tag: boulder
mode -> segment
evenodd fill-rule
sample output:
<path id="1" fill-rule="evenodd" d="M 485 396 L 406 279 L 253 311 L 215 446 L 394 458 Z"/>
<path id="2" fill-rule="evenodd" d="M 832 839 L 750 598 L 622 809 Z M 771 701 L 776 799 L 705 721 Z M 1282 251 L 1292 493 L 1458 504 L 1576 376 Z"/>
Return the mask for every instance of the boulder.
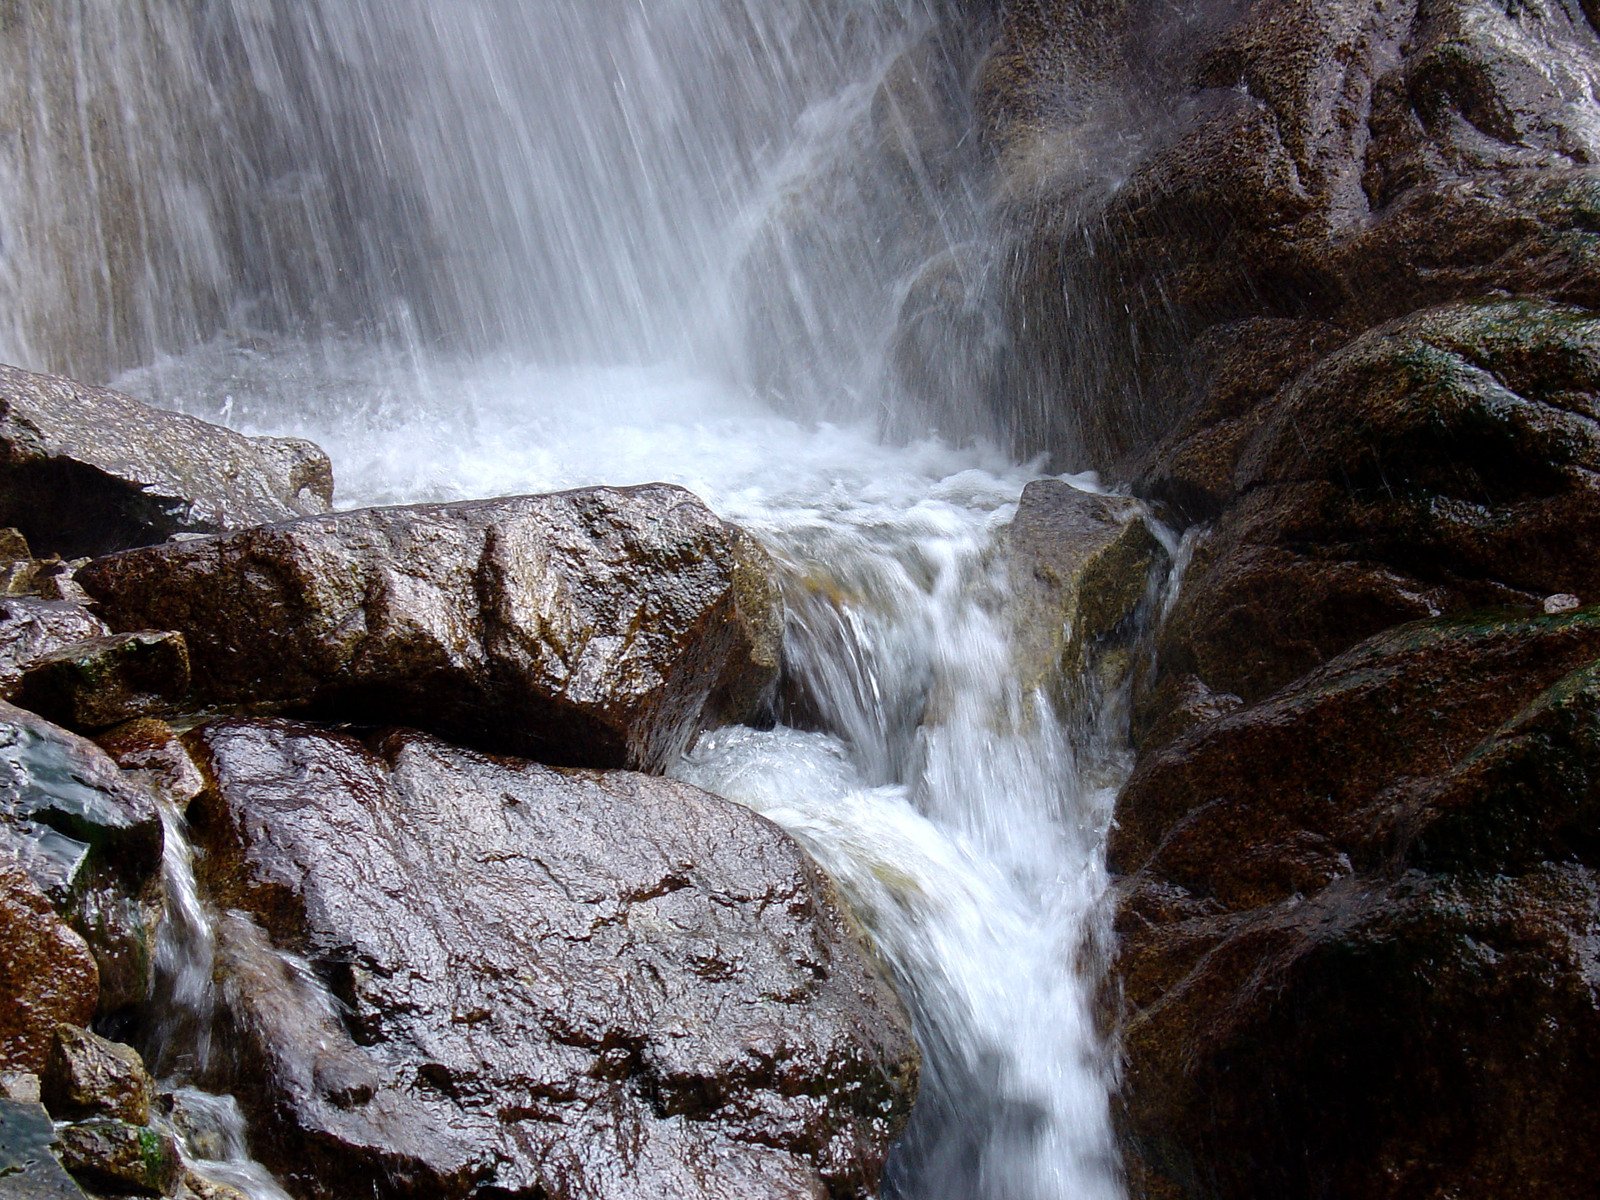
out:
<path id="1" fill-rule="evenodd" d="M 70 1174 L 87 1186 L 122 1197 L 175 1197 L 185 1175 L 177 1140 L 163 1129 L 139 1126 L 111 1118 L 97 1117 L 58 1128 L 59 1158 Z"/>
<path id="2" fill-rule="evenodd" d="M 124 723 L 97 735 L 96 742 L 125 773 L 140 777 L 181 811 L 204 789 L 205 783 L 202 773 L 175 729 L 164 721 L 151 718 L 142 718 Z"/>
<path id="3" fill-rule="evenodd" d="M 82 938 L 68 927 L 25 873 L 0 856 L 0 995 L 7 997 L 0 1009 L 0 1070 L 41 1073 L 45 1068 L 58 1024 L 86 1025 L 95 1014 L 99 980 L 95 960 Z"/>
<path id="4" fill-rule="evenodd" d="M 16 691 L 17 703 L 63 725 L 82 730 L 96 730 L 154 714 L 172 712 L 181 707 L 189 689 L 190 672 L 187 648 L 182 635 L 174 632 L 140 632 L 89 639 L 61 647 L 32 661 Z"/>
<path id="5" fill-rule="evenodd" d="M 0 598 L 0 695 L 12 696 L 29 666 L 53 652 L 85 640 L 109 635 L 110 630 L 84 606 L 68 602 L 24 596 Z"/>
<path id="6" fill-rule="evenodd" d="M 884 1159 L 910 1108 L 918 1063 L 906 1018 L 822 873 L 784 833 L 750 811 L 678 782 L 631 774 L 564 770 L 452 748 L 420 733 L 394 732 L 370 740 L 281 721 L 222 720 L 189 735 L 214 785 L 190 810 L 204 888 L 218 908 L 233 910 L 218 933 L 223 1016 L 235 1054 L 221 1081 L 253 1109 L 259 1155 L 304 1196 L 461 1197 L 481 1194 L 571 1200 L 844 1196 L 875 1193 Z"/>
<path id="7" fill-rule="evenodd" d="M 115 629 L 179 629 L 187 639 L 196 693 L 216 704 L 272 703 L 349 721 L 409 723 L 482 748 L 528 754 L 553 763 L 663 770 L 706 720 L 746 715 L 776 684 L 781 626 L 769 566 L 758 546 L 678 487 L 654 485 L 627 489 L 595 488 L 545 496 L 343 513 L 119 554 L 90 564 L 78 573 Z"/>
<path id="8" fill-rule="evenodd" d="M 0 365 L 0 524 L 17 527 L 36 550 L 74 558 L 159 542 L 175 534 L 221 532 L 328 510 L 332 499 L 332 474 L 327 456 L 309 442 L 247 437 L 187 416 L 150 408 L 116 392 Z"/>
<path id="9" fill-rule="evenodd" d="M 1152 572 L 1167 555 L 1145 519 L 1146 507 L 1134 499 L 1088 493 L 1059 480 L 1043 480 L 1028 484 L 1005 536 L 1008 603 L 1017 628 L 1016 647 L 1023 680 L 1029 689 L 1079 681 L 1091 660 L 1103 660 L 1117 633 L 1129 633 L 1132 619 L 1150 592 Z"/>
<path id="10" fill-rule="evenodd" d="M 84 1193 L 65 1171 L 54 1152 L 59 1143 L 48 1113 L 39 1104 L 0 1098 L 0 1182 L 6 1200 L 86 1200 Z"/>
<path id="11" fill-rule="evenodd" d="M 43 1078 L 42 1098 L 55 1120 L 74 1120 L 104 1115 L 141 1127 L 150 1124 L 154 1085 L 140 1056 L 132 1047 L 109 1041 L 79 1027 L 59 1025 Z"/>
<path id="12" fill-rule="evenodd" d="M 1594 1003 L 1591 944 L 1600 926 L 1600 608 L 1558 616 L 1441 620 L 1398 628 L 1364 643 L 1272 697 L 1202 725 L 1142 761 L 1120 801 L 1110 852 L 1119 882 L 1120 984 L 1126 1004 L 1124 1118 L 1136 1195 L 1271 1197 L 1564 1196 L 1583 1191 L 1600 1170 L 1600 1151 L 1556 1132 L 1600 1120 L 1600 1008 Z"/>
<path id="13" fill-rule="evenodd" d="M 88 942 L 99 965 L 100 1000 L 107 1014 L 144 1001 L 151 982 L 153 934 L 164 907 L 160 876 L 164 836 L 159 813 L 150 794 L 128 779 L 98 747 L 26 711 L 0 702 L 0 851 L 21 868 Z"/>

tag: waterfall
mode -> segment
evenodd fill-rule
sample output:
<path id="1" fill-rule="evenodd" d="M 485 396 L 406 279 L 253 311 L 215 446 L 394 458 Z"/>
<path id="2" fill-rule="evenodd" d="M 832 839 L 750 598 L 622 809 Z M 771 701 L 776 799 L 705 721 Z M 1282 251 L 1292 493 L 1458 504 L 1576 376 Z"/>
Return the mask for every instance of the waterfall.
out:
<path id="1" fill-rule="evenodd" d="M 248 431 L 309 435 L 333 454 L 344 505 L 485 496 L 593 483 L 680 482 L 765 539 L 781 565 L 790 602 L 788 701 L 779 727 L 708 735 L 678 769 L 683 777 L 760 809 L 800 838 L 842 884 L 904 988 L 927 1056 L 926 1092 L 888 1184 L 904 1200 L 1098 1200 L 1122 1195 L 1110 1117 L 1111 1055 L 1095 1020 L 1094 992 L 1105 968 L 1103 837 L 1125 760 L 1117 700 L 1065 710 L 1022 687 L 996 546 L 1023 488 L 1042 468 L 994 449 L 972 366 L 999 343 L 982 280 L 992 247 L 967 82 L 982 43 L 982 4 L 932 0 L 152 0 L 0 0 L 0 114 L 0 354 L 29 366 L 114 376 L 125 391 Z M 933 293 L 964 318 L 940 336 L 910 336 Z"/>

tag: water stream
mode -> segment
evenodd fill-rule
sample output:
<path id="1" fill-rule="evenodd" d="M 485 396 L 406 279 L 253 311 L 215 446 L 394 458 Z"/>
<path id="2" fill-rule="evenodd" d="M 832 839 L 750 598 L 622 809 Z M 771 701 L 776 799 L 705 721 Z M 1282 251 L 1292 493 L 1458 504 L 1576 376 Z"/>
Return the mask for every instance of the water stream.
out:
<path id="1" fill-rule="evenodd" d="M 1021 687 L 995 541 L 1039 463 L 1017 463 L 984 441 L 958 362 L 924 364 L 954 390 L 928 407 L 905 394 L 892 363 L 897 317 L 920 277 L 950 277 L 985 236 L 981 176 L 966 152 L 970 17 L 938 0 L 216 0 L 195 17 L 180 3 L 151 2 L 134 29 L 121 5 L 64 2 L 32 35 L 60 39 L 99 86 L 54 80 L 67 98 L 34 98 L 22 128 L 84 134 L 47 169 L 0 154 L 0 354 L 39 368 L 94 364 L 131 393 L 248 431 L 309 435 L 333 455 L 342 506 L 511 494 L 591 483 L 680 482 L 765 539 L 781 565 L 789 604 L 787 710 L 777 729 L 729 729 L 703 738 L 678 769 L 683 777 L 762 810 L 801 839 L 845 888 L 904 986 L 927 1058 L 924 1099 L 891 1168 L 890 1193 L 905 1200 L 1112 1200 L 1122 1193 L 1109 1113 L 1114 1063 L 1094 1021 L 1093 994 L 1105 967 L 1103 839 L 1125 758 L 1118 697 L 1070 712 Z M 55 231 L 52 204 L 138 214 L 137 247 L 118 259 L 136 278 L 95 278 L 82 266 L 116 231 L 17 248 L 30 220 Z M 97 145 L 108 95 L 119 105 L 127 144 Z M 174 996 L 193 964 L 171 950 Z"/>

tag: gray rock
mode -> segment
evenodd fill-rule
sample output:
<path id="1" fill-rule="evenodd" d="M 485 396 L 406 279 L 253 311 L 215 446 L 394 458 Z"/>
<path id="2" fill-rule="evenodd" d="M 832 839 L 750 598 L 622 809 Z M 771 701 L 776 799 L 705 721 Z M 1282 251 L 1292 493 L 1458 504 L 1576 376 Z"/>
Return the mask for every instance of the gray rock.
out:
<path id="1" fill-rule="evenodd" d="M 1005 538 L 1009 606 L 1017 628 L 1016 651 L 1021 676 L 1031 688 L 1080 679 L 1093 660 L 1101 658 L 1115 634 L 1125 629 L 1149 590 L 1152 570 L 1167 556 L 1145 519 L 1145 506 L 1133 499 L 1087 493 L 1058 480 L 1039 480 L 1027 486 Z"/>
<path id="2" fill-rule="evenodd" d="M 111 1117 L 140 1127 L 149 1124 L 154 1085 L 138 1052 L 129 1046 L 107 1040 L 81 1028 L 65 1025 L 58 1027 L 43 1080 L 43 1100 L 56 1120 L 71 1120 L 99 1116 Z"/>
<path id="3" fill-rule="evenodd" d="M 7 1200 L 86 1200 L 83 1192 L 65 1171 L 53 1151 L 57 1143 L 54 1127 L 46 1111 L 38 1104 L 0 1098 L 0 1194 Z"/>
<path id="4" fill-rule="evenodd" d="M 0 702 L 0 852 L 22 869 L 91 946 L 100 969 L 101 998 L 108 1012 L 143 1001 L 150 982 L 152 933 L 163 909 L 159 875 L 164 838 L 160 817 L 150 794 L 132 783 L 98 747 L 22 709 Z M 80 1019 L 59 1018 L 73 1024 L 86 1025 L 93 1008 Z"/>
<path id="5" fill-rule="evenodd" d="M 50 653 L 83 640 L 110 635 L 107 626 L 81 605 L 32 597 L 0 596 L 0 695 L 11 696 L 29 666 Z"/>
<path id="6" fill-rule="evenodd" d="M 343 513 L 123 553 L 91 563 L 78 574 L 115 629 L 180 629 L 187 637 L 196 692 L 211 703 L 284 703 L 345 720 L 413 724 L 471 744 L 565 764 L 661 770 L 675 758 L 704 721 L 736 718 L 774 687 L 780 621 L 765 559 L 752 540 L 721 521 L 682 488 L 654 485 L 627 489 L 596 488 L 545 496 Z"/>
<path id="7" fill-rule="evenodd" d="M 119 393 L 0 365 L 0 524 L 17 527 L 36 550 L 71 557 L 154 543 L 180 532 L 217 532 L 326 511 L 331 503 L 333 478 L 327 457 L 309 442 L 249 438 L 193 418 L 147 407 Z"/>
<path id="8" fill-rule="evenodd" d="M 138 632 L 80 641 L 45 654 L 30 664 L 15 694 L 19 704 L 65 726 L 85 730 L 103 729 L 132 719 L 177 711 L 189 689 L 190 667 L 184 636 L 174 632 Z"/>
<path id="9" fill-rule="evenodd" d="M 220 930 L 223 1007 L 236 1057 L 227 1084 L 254 1112 L 262 1156 L 299 1195 L 453 1198 L 479 1194 L 589 1200 L 857 1196 L 875 1193 L 885 1156 L 909 1109 L 918 1063 L 903 1009 L 868 959 L 825 877 L 785 834 L 752 812 L 683 784 L 634 774 L 562 770 L 455 749 L 418 733 L 391 733 L 371 743 L 293 723 L 225 720 L 190 735 L 216 785 L 190 809 L 206 890 L 219 908 L 236 910 Z"/>

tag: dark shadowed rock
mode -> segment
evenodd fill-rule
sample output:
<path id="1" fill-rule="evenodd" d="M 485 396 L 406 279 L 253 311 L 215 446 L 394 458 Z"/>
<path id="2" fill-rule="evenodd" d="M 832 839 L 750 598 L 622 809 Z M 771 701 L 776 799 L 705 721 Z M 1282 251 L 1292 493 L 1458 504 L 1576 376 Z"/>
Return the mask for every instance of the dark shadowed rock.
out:
<path id="1" fill-rule="evenodd" d="M 0 1070 L 41 1073 L 46 1065 L 58 1024 L 86 1025 L 95 1013 L 98 990 L 98 975 L 95 960 L 81 938 L 60 919 L 52 906 L 25 873 L 0 854 L 0 994 L 7 1001 L 0 1005 Z"/>
<path id="2" fill-rule="evenodd" d="M 154 1085 L 139 1054 L 132 1047 L 109 1041 L 81 1028 L 65 1025 L 58 1027 L 43 1077 L 42 1099 L 56 1120 L 73 1120 L 98 1116 L 112 1117 L 139 1126 L 149 1125 Z"/>
<path id="3" fill-rule="evenodd" d="M 558 1200 L 863 1196 L 871 1193 L 913 1095 L 917 1059 L 902 1009 L 868 960 L 829 883 L 784 833 L 749 811 L 683 784 L 636 775 L 565 771 L 453 749 L 420 734 L 392 733 L 372 743 L 289 723 L 222 721 L 190 735 L 216 784 L 191 810 L 206 889 L 220 906 L 239 910 L 222 929 L 223 994 L 237 1052 L 232 1082 L 272 1144 L 261 1152 L 307 1196 L 462 1197 L 481 1193 Z"/>
<path id="4" fill-rule="evenodd" d="M 230 530 L 327 510 L 332 500 L 332 474 L 327 456 L 307 441 L 249 438 L 190 417 L 151 408 L 112 391 L 0 365 L 0 524 L 16 526 L 38 552 L 77 557 L 159 542 L 176 533 Z"/>
<path id="5" fill-rule="evenodd" d="M 65 1171 L 54 1152 L 59 1143 L 48 1113 L 37 1103 L 20 1102 L 0 1097 L 0 1192 L 9 1200 L 85 1200 L 85 1194 Z"/>
<path id="6" fill-rule="evenodd" d="M 11 695 L 29 666 L 52 652 L 85 640 L 109 635 L 110 630 L 84 606 L 66 602 L 22 596 L 0 598 L 0 694 Z"/>
<path id="7" fill-rule="evenodd" d="M 96 730 L 157 713 L 170 713 L 179 708 L 189 689 L 190 675 L 187 649 L 181 633 L 142 632 L 96 638 L 69 645 L 38 658 L 29 666 L 15 695 L 19 704 L 52 720 L 77 729 Z"/>
<path id="8" fill-rule="evenodd" d="M 159 874 L 164 837 L 159 815 L 150 794 L 125 777 L 97 746 L 21 709 L 0 702 L 0 853 L 25 870 L 35 884 L 88 942 L 99 965 L 100 1000 L 106 1013 L 143 1001 L 150 985 L 152 935 L 163 907 Z M 85 1025 L 89 1019 L 60 1018 L 70 1024 Z"/>
<path id="9" fill-rule="evenodd" d="M 1594 994 L 1593 943 L 1600 915 L 1600 609 L 1565 616 L 1422 623 L 1368 641 L 1265 702 L 1208 722 L 1142 762 L 1120 802 L 1111 853 L 1122 883 L 1120 979 L 1127 1003 L 1125 1108 L 1137 1194 L 1258 1197 L 1569 1196 L 1600 1172 L 1600 1156 L 1588 1141 L 1554 1134 L 1600 1119 L 1600 1006 Z"/>
<path id="10" fill-rule="evenodd" d="M 546 496 L 344 513 L 121 554 L 89 564 L 79 575 L 116 629 L 179 629 L 187 637 L 196 691 L 209 701 L 289 703 L 347 720 L 414 724 L 474 744 L 563 763 L 658 770 L 670 763 L 707 718 L 744 716 L 776 683 L 781 622 L 761 549 L 680 488 L 653 485 L 628 489 L 595 488 Z"/>

